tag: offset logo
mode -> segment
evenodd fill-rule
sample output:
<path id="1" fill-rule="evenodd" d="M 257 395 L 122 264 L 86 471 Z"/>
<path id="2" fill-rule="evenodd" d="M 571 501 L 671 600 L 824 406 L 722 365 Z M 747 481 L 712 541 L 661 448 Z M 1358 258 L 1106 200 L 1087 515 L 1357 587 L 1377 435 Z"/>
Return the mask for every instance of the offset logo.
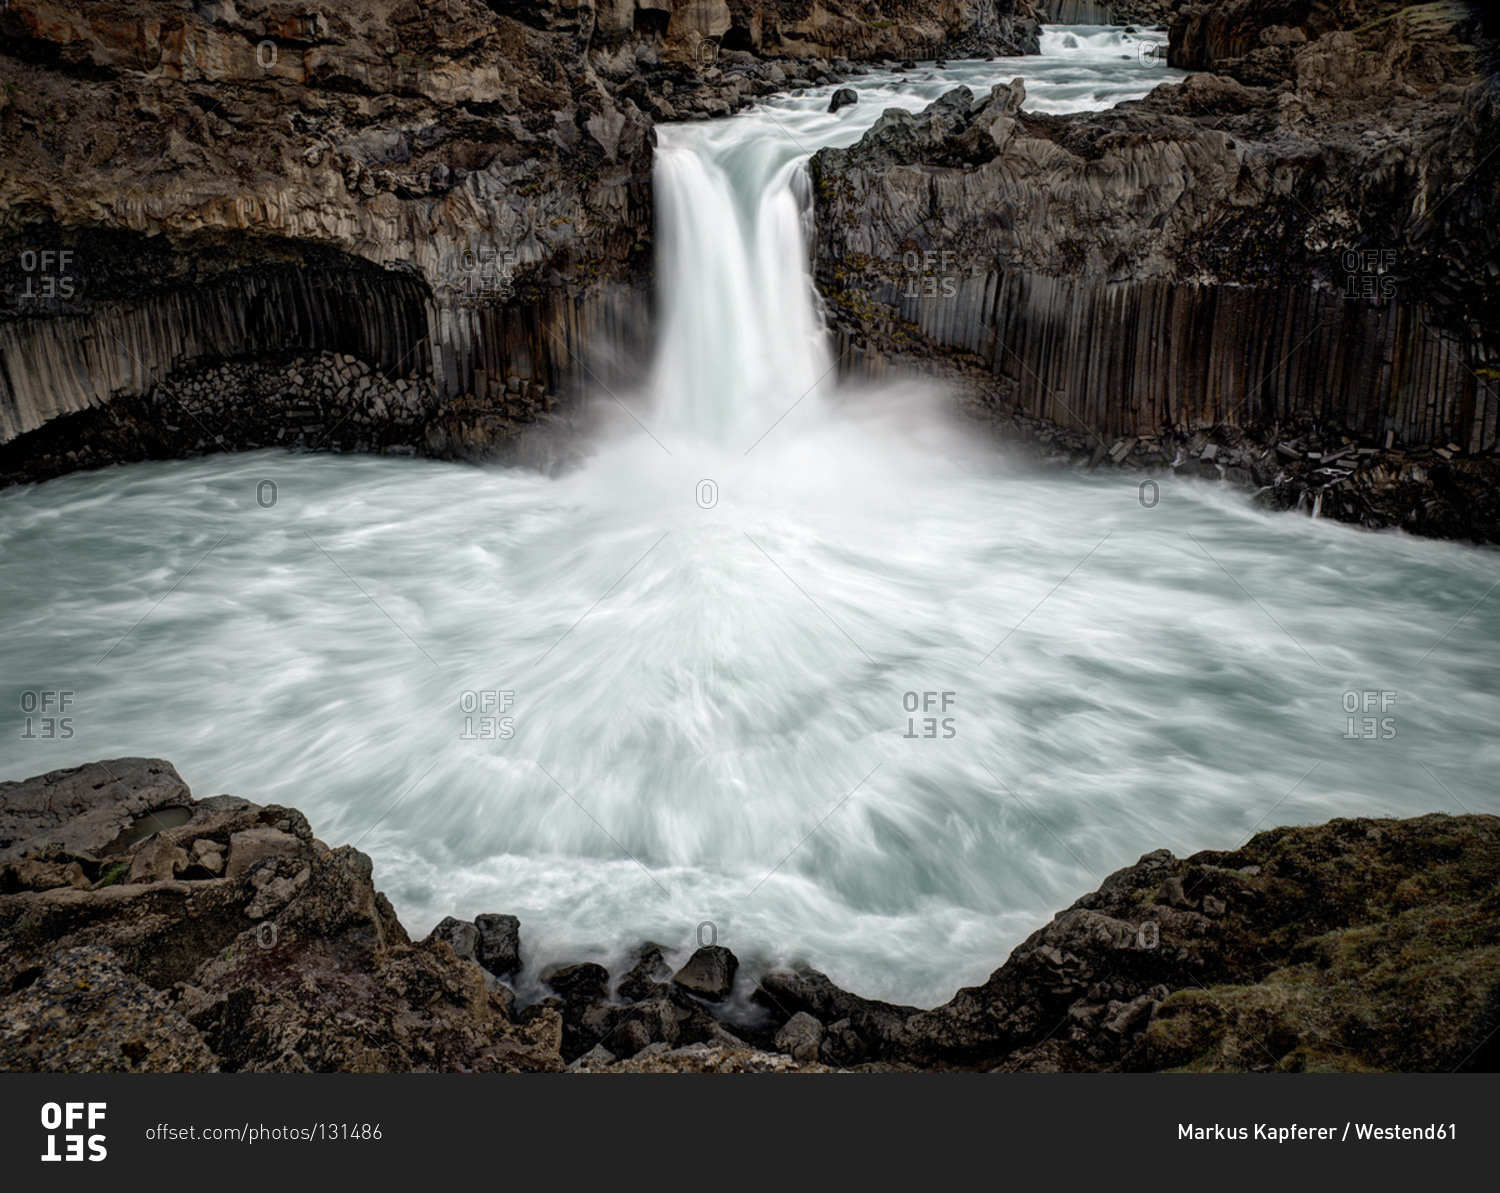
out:
<path id="1" fill-rule="evenodd" d="M 21 740 L 65 740 L 74 737 L 74 718 L 65 714 L 74 701 L 75 692 L 68 690 L 27 690 L 20 694 L 20 709 L 25 716 L 23 729 L 20 735 Z"/>
<path id="2" fill-rule="evenodd" d="M 465 714 L 483 713 L 479 716 L 467 715 L 464 719 L 464 730 L 460 735 L 461 740 L 508 740 L 515 734 L 515 716 L 504 715 L 513 705 L 515 695 L 513 691 L 488 690 L 476 691 L 469 690 L 462 693 L 459 704 Z"/>
<path id="3" fill-rule="evenodd" d="M 25 289 L 18 297 L 33 300 L 71 299 L 76 294 L 76 280 L 71 271 L 74 252 L 70 250 L 25 250 L 20 253 L 20 265 L 25 278 Z"/>
<path id="4" fill-rule="evenodd" d="M 908 713 L 937 711 L 946 712 L 952 704 L 956 703 L 956 691 L 927 691 L 921 692 L 909 691 L 903 694 L 903 709 Z M 902 738 L 938 738 L 941 724 L 941 738 L 952 738 L 956 736 L 955 717 L 927 717 L 921 719 L 922 731 L 917 732 L 918 718 L 908 715 L 907 729 Z"/>
<path id="5" fill-rule="evenodd" d="M 105 1135 L 101 1133 L 85 1134 L 81 1128 L 86 1124 L 89 1132 L 94 1132 L 106 1116 L 106 1102 L 70 1102 L 63 1104 L 48 1101 L 41 1108 L 41 1123 L 46 1132 L 46 1151 L 39 1157 L 43 1162 L 84 1161 L 98 1162 L 106 1159 Z"/>

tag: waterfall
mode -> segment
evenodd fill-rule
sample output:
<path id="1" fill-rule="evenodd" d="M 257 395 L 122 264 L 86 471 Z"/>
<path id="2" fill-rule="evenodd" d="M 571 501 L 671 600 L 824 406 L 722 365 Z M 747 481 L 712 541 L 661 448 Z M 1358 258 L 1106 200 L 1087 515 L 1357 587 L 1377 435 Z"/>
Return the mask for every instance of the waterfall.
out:
<path id="1" fill-rule="evenodd" d="M 1060 25 L 1105 25 L 1113 23 L 1110 6 L 1091 0 L 1049 0 L 1045 6 L 1048 22 Z"/>
<path id="2" fill-rule="evenodd" d="M 804 157 L 761 138 L 740 136 L 664 146 L 658 153 L 655 177 L 658 212 L 658 277 L 661 329 L 651 382 L 659 419 L 667 428 L 725 445 L 751 442 L 794 408 L 800 418 L 818 406 L 818 394 L 833 383 L 833 358 L 812 282 L 806 219 L 811 203 Z"/>

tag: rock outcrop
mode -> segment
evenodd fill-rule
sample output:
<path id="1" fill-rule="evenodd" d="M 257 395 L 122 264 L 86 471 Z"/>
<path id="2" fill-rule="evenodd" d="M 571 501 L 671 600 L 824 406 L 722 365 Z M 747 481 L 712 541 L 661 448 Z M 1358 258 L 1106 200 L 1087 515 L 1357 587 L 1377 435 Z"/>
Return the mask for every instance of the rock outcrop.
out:
<path id="1" fill-rule="evenodd" d="M 919 115 L 889 111 L 858 145 L 815 155 L 818 281 L 835 314 L 846 369 L 871 376 L 938 361 L 969 392 L 971 406 L 1007 434 L 1048 440 L 1097 464 L 1200 461 L 1204 445 L 1255 460 L 1268 497 L 1373 525 L 1397 524 L 1419 532 L 1500 540 L 1494 497 L 1500 444 L 1500 298 L 1492 280 L 1500 270 L 1500 163 L 1487 153 L 1500 135 L 1500 95 L 1480 66 L 1485 44 L 1474 19 L 1458 4 L 1406 10 L 1382 0 L 1331 6 L 1233 2 L 1181 7 L 1171 27 L 1172 60 L 1208 71 L 1107 111 L 1059 117 L 1026 111 L 1020 81 L 981 97 L 957 88 Z M 1275 446 L 1295 438 L 1298 460 L 1344 454 L 1363 474 L 1284 468 Z M 1392 447 L 1429 453 L 1420 459 L 1379 454 Z"/>
<path id="2" fill-rule="evenodd" d="M 481 969 L 438 938 L 413 945 L 386 900 L 372 885 L 370 859 L 349 845 L 333 850 L 317 840 L 300 812 L 224 796 L 195 801 L 168 762 L 122 758 L 0 787 L 0 1012 L 0 1069 L 35 1071 L 560 1071 L 561 1022 L 543 1009 L 523 1026 L 510 1019 L 503 995 L 488 988 Z"/>
<path id="3" fill-rule="evenodd" d="M 537 967 L 547 994 L 521 1009 L 500 979 L 521 968 L 521 925 L 510 915 L 444 920 L 424 942 L 413 943 L 373 883 L 370 859 L 351 846 L 328 849 L 297 810 L 222 796 L 195 801 L 168 762 L 121 758 L 0 785 L 0 1069 L 31 1071 L 393 1071 L 800 1072 L 847 1070 L 1121 1071 L 1496 1070 L 1500 1063 L 1500 820 L 1492 815 L 1349 821 L 1261 832 L 1238 849 L 1177 858 L 1162 849 L 1115 873 L 1021 944 L 988 981 L 931 1010 L 862 999 L 815 970 L 746 967 L 724 946 L 698 948 L 675 973 L 668 949 L 649 943 L 618 982 L 595 961 Z"/>

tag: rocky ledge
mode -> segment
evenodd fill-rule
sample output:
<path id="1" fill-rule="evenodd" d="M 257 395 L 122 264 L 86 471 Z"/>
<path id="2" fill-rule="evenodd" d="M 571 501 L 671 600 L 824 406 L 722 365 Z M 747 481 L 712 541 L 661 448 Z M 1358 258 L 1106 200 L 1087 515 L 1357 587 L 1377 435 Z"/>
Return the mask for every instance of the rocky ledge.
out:
<path id="1" fill-rule="evenodd" d="M 444 920 L 425 940 L 413 941 L 373 881 L 371 860 L 352 846 L 327 847 L 297 810 L 224 796 L 195 800 L 169 762 L 126 757 L 0 785 L 0 1069 L 27 1071 L 316 1071 L 651 1072 L 1307 1070 L 1494 1071 L 1500 1060 L 1500 817 L 1431 815 L 1411 820 L 1347 820 L 1260 833 L 1237 850 L 1177 858 L 1162 849 L 1117 872 L 1027 939 L 986 982 L 929 1011 L 870 1000 L 843 990 L 811 967 L 755 969 L 721 946 L 677 950 L 646 943 L 634 967 L 616 976 L 591 961 L 542 967 L 525 962 L 520 922 L 502 913 Z M 538 972 L 547 994 L 523 1008 L 504 980 L 524 969 Z"/>

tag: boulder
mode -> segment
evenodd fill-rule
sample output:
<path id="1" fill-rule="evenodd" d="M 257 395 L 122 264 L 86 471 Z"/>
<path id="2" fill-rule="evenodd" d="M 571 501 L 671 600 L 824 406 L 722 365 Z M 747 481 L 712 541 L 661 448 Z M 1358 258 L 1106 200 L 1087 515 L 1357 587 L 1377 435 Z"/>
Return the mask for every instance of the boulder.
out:
<path id="1" fill-rule="evenodd" d="M 476 960 L 490 973 L 503 977 L 518 973 L 522 967 L 520 951 L 520 923 L 518 918 L 512 915 L 487 913 L 477 916 L 474 923 L 478 936 Z"/>
<path id="2" fill-rule="evenodd" d="M 186 870 L 191 863 L 190 855 L 168 834 L 159 834 L 152 837 L 138 847 L 131 862 L 127 880 L 132 883 L 155 882 L 171 880 Z"/>
<path id="3" fill-rule="evenodd" d="M 695 951 L 684 966 L 673 977 L 673 982 L 678 986 L 704 999 L 717 1002 L 726 999 L 730 995 L 739 961 L 729 949 L 721 946 L 704 946 Z"/>
<path id="4" fill-rule="evenodd" d="M 445 918 L 437 924 L 425 940 L 430 941 L 440 940 L 449 944 L 458 958 L 477 962 L 480 934 L 475 924 L 449 916 Z"/>
<path id="5" fill-rule="evenodd" d="M 628 1001 L 637 1001 L 661 995 L 672 976 L 672 970 L 666 961 L 663 947 L 652 943 L 647 943 L 640 950 L 636 964 L 621 979 L 617 987 L 617 996 Z"/>
<path id="6" fill-rule="evenodd" d="M 820 1046 L 824 1037 L 824 1027 L 817 1019 L 805 1012 L 798 1012 L 777 1032 L 774 1043 L 777 1050 L 800 1061 L 814 1062 L 819 1059 Z"/>
<path id="7" fill-rule="evenodd" d="M 838 112 L 841 108 L 855 104 L 859 101 L 856 89 L 845 87 L 836 90 L 831 97 L 828 109 L 830 113 Z"/>
<path id="8" fill-rule="evenodd" d="M 149 818 L 151 813 L 187 802 L 189 789 L 170 763 L 160 759 L 122 758 L 54 771 L 22 781 L 0 782 L 0 861 L 16 859 L 48 848 L 72 855 L 98 857 L 131 832 L 137 821 L 146 820 L 142 837 L 161 826 Z"/>
<path id="9" fill-rule="evenodd" d="M 543 974 L 542 980 L 556 992 L 566 1004 L 591 1003 L 606 998 L 609 976 L 603 966 L 590 962 L 561 966 Z"/>

